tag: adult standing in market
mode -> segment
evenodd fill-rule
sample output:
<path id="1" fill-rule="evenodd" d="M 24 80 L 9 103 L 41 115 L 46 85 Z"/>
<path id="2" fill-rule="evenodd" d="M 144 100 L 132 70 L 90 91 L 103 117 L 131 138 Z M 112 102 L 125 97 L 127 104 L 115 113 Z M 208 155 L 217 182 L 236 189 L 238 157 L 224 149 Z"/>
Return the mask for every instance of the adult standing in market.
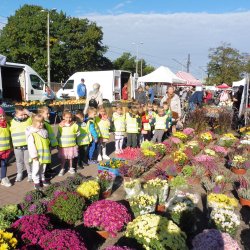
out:
<path id="1" fill-rule="evenodd" d="M 143 89 L 142 86 L 139 86 L 136 93 L 136 102 L 137 100 L 139 104 L 146 104 L 147 102 L 147 98 L 146 93 Z"/>
<path id="2" fill-rule="evenodd" d="M 85 106 L 84 110 L 84 114 L 87 114 L 89 106 L 90 107 L 99 108 L 97 107 L 103 105 L 103 96 L 101 91 L 100 90 L 100 84 L 96 83 L 94 84 L 93 85 L 93 90 L 89 92 L 88 97 L 87 97 Z"/>
<path id="3" fill-rule="evenodd" d="M 77 89 L 77 99 L 85 99 L 87 95 L 87 91 L 86 86 L 84 82 L 86 81 L 82 78 L 80 83 L 78 84 Z"/>
<path id="4" fill-rule="evenodd" d="M 146 85 L 146 88 L 145 86 L 147 93 L 150 103 L 153 103 L 155 94 L 154 91 L 154 90 L 153 86 Z"/>
<path id="5" fill-rule="evenodd" d="M 180 99 L 178 95 L 174 93 L 174 88 L 173 86 L 169 86 L 166 94 L 162 99 L 160 103 L 161 106 L 163 106 L 163 103 L 166 102 L 168 103 L 170 108 L 172 112 L 172 132 L 176 132 L 176 125 L 179 120 L 180 120 L 181 116 L 181 104 Z"/>
<path id="6" fill-rule="evenodd" d="M 122 100 L 128 100 L 128 83 L 125 83 L 122 89 Z"/>

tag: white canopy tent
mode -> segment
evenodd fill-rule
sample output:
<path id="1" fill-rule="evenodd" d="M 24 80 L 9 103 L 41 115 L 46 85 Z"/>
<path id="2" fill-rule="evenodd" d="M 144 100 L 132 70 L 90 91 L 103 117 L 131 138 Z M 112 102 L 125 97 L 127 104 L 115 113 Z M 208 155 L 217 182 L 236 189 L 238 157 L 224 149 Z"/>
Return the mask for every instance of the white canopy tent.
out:
<path id="1" fill-rule="evenodd" d="M 144 76 L 138 78 L 138 82 L 141 83 L 154 83 L 177 84 L 181 84 L 186 83 L 186 81 L 176 76 L 169 68 L 164 66 L 161 66 L 154 71 Z"/>

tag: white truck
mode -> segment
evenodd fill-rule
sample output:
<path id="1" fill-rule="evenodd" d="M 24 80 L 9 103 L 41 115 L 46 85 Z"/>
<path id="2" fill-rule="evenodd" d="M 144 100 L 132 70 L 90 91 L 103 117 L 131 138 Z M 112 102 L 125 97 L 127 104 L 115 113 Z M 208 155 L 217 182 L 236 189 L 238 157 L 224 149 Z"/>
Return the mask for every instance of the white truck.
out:
<path id="1" fill-rule="evenodd" d="M 5 63 L 0 64 L 0 99 L 10 101 L 22 101 L 37 100 L 41 100 L 44 94 L 45 90 L 45 83 L 38 73 L 29 66 L 24 64 L 5 62 Z"/>
<path id="2" fill-rule="evenodd" d="M 63 84 L 61 89 L 59 89 L 56 95 L 59 99 L 65 96 L 72 98 L 77 98 L 77 86 L 81 81 L 82 77 L 85 81 L 85 83 L 87 90 L 87 95 L 93 88 L 93 83 L 99 83 L 101 87 L 99 88 L 103 95 L 103 99 L 109 100 L 110 102 L 121 99 L 121 91 L 125 83 L 128 83 L 129 97 L 133 96 L 132 90 L 134 89 L 132 86 L 132 76 L 131 72 L 127 71 L 119 70 L 111 70 L 107 71 L 100 71 L 78 72 L 75 73 Z"/>

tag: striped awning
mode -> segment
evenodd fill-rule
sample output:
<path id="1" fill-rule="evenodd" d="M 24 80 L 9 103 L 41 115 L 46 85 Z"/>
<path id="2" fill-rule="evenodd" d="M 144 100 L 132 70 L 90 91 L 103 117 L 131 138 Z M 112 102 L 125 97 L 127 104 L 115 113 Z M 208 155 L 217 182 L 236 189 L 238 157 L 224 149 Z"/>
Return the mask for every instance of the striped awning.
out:
<path id="1" fill-rule="evenodd" d="M 193 86 L 197 86 L 202 85 L 202 82 L 194 77 L 192 74 L 186 72 L 180 71 L 179 70 L 176 74 L 178 77 L 186 81 L 188 83 L 185 85 Z"/>

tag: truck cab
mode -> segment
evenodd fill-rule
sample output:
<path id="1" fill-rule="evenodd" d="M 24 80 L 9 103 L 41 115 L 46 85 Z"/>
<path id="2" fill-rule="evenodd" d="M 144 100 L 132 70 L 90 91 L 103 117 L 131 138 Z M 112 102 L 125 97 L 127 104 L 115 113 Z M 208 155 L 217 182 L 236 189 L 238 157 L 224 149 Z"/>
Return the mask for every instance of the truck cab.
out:
<path id="1" fill-rule="evenodd" d="M 38 73 L 29 66 L 24 64 L 6 62 L 5 64 L 0 66 L 0 98 L 5 100 L 18 101 L 41 100 L 44 94 L 45 88 L 45 83 Z"/>

